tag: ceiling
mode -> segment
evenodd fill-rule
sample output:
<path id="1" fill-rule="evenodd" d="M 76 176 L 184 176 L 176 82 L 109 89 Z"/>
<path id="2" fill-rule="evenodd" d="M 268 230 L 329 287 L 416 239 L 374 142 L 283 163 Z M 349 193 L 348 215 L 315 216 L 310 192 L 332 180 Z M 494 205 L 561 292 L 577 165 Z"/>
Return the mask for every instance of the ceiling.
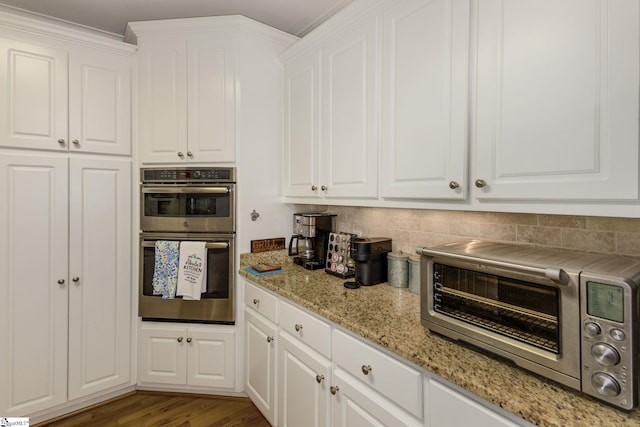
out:
<path id="1" fill-rule="evenodd" d="M 120 37 L 124 34 L 127 22 L 136 21 L 240 14 L 297 36 L 303 36 L 329 17 L 353 0 L 0 0 L 0 4 L 75 23 L 94 28 Z"/>

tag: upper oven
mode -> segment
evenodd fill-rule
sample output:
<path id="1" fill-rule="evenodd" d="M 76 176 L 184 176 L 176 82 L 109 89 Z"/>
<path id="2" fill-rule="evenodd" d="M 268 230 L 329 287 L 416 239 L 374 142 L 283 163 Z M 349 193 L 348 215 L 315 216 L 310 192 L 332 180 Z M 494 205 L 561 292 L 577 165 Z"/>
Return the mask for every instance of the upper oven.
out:
<path id="1" fill-rule="evenodd" d="M 140 226 L 142 231 L 168 232 L 233 233 L 236 229 L 235 214 L 236 192 L 236 177 L 235 168 L 221 168 L 192 167 L 188 168 L 141 168 L 141 213 Z"/>

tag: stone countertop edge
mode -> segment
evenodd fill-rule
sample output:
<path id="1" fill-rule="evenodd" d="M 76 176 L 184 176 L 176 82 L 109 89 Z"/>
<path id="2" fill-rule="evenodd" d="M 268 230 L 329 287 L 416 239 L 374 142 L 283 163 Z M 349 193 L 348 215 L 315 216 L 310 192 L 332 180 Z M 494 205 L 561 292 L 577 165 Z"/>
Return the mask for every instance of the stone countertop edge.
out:
<path id="1" fill-rule="evenodd" d="M 361 287 L 354 290 L 344 288 L 345 279 L 333 276 L 321 270 L 310 271 L 293 264 L 285 250 L 259 253 L 240 254 L 240 275 L 255 283 L 409 361 L 538 426 L 605 426 L 640 425 L 640 408 L 629 412 L 618 410 L 562 385 L 430 333 L 420 322 L 419 296 L 408 291 L 383 284 Z M 247 272 L 246 268 L 258 263 L 270 263 L 282 266 L 283 273 L 259 276 Z"/>

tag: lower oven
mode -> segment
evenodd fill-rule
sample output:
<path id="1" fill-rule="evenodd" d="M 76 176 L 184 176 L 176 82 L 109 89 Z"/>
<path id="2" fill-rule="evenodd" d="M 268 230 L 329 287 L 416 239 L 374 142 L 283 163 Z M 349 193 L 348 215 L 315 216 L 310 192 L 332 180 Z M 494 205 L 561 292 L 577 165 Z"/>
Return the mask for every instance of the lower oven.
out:
<path id="1" fill-rule="evenodd" d="M 235 234 L 227 233 L 214 234 L 184 233 L 142 233 L 140 237 L 140 267 L 138 315 L 144 320 L 190 322 L 228 324 L 235 324 L 234 294 L 235 288 L 234 260 L 235 248 Z M 206 243 L 206 291 L 201 294 L 200 300 L 186 300 L 178 296 L 174 298 L 164 298 L 160 295 L 154 295 L 152 282 L 156 265 L 155 242 L 160 241 L 202 241 Z"/>

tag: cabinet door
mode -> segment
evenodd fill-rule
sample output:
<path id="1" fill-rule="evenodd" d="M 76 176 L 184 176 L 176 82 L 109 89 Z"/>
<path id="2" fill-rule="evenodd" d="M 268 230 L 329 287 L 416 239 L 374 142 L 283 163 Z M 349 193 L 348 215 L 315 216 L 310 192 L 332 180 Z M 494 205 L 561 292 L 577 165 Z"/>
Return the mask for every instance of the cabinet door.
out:
<path id="1" fill-rule="evenodd" d="M 191 385 L 221 388 L 233 388 L 235 384 L 235 334 L 233 330 L 221 331 L 207 331 L 190 328 L 186 337 L 188 351 L 187 366 L 187 384 Z"/>
<path id="2" fill-rule="evenodd" d="M 0 198 L 3 202 L 0 211 L 0 310 L 0 359 L 0 413 L 7 416 L 23 416 L 67 402 L 67 330 L 68 296 L 67 167 L 67 158 L 1 154 L 0 159 Z"/>
<path id="3" fill-rule="evenodd" d="M 235 128 L 236 96 L 235 73 L 235 37 L 225 33 L 218 33 L 214 37 L 188 41 L 187 63 L 188 91 L 188 141 L 187 160 L 198 162 L 235 162 Z"/>
<path id="4" fill-rule="evenodd" d="M 186 328 L 168 327 L 158 328 L 144 325 L 139 332 L 139 353 L 138 380 L 142 383 L 156 383 L 180 385 L 185 385 L 187 373 L 186 341 L 187 333 Z"/>
<path id="5" fill-rule="evenodd" d="M 275 397 L 276 387 L 275 367 L 276 346 L 275 339 L 276 327 L 265 320 L 260 319 L 249 310 L 245 310 L 245 391 L 255 405 L 272 425 L 276 425 L 276 402 Z"/>
<path id="6" fill-rule="evenodd" d="M 333 385 L 335 394 L 333 396 L 333 427 L 373 427 L 392 426 L 396 427 L 403 426 L 423 426 L 418 420 L 410 416 L 370 389 L 337 368 L 333 375 Z"/>
<path id="7" fill-rule="evenodd" d="M 293 59 L 285 64 L 284 76 L 285 86 L 285 124 L 284 147 L 284 196 L 316 197 L 320 195 L 319 159 L 320 93 L 320 77 L 319 54 L 316 50 Z"/>
<path id="8" fill-rule="evenodd" d="M 102 52 L 79 51 L 70 53 L 69 66 L 69 128 L 70 151 L 126 155 L 131 155 L 131 62 L 128 57 Z"/>
<path id="9" fill-rule="evenodd" d="M 320 427 L 330 425 L 330 396 L 329 389 L 331 378 L 331 365 L 330 361 L 319 355 L 285 332 L 280 332 L 279 337 L 279 376 L 278 385 L 279 425 L 283 427 L 309 426 Z"/>
<path id="10" fill-rule="evenodd" d="M 505 418 L 485 407 L 441 384 L 430 379 L 430 410 L 430 427 L 454 427 L 463 426 L 486 427 L 515 427 L 520 425 Z M 523 421 L 522 425 L 531 425 Z"/>
<path id="11" fill-rule="evenodd" d="M 369 17 L 364 21 L 329 40 L 322 48 L 322 155 L 321 186 L 327 187 L 323 190 L 324 197 L 376 197 L 378 193 L 378 99 L 376 95 L 378 82 L 378 46 L 379 30 L 378 19 Z"/>
<path id="12" fill-rule="evenodd" d="M 586 2 L 580 0 L 520 2 L 489 0 L 478 3 L 477 122 L 476 179 L 481 179 L 475 194 L 478 199 L 544 199 L 563 200 L 596 199 L 638 199 L 638 98 L 640 69 L 639 60 L 640 41 L 638 19 L 640 3 L 634 0 L 609 1 L 597 0 Z"/>
<path id="13" fill-rule="evenodd" d="M 70 163 L 70 213 L 69 217 L 70 231 L 69 335 L 69 398 L 73 399 L 129 382 L 130 349 L 131 277 L 131 162 L 127 160 L 94 160 L 71 158 Z"/>
<path id="14" fill-rule="evenodd" d="M 382 147 L 380 196 L 387 198 L 424 198 L 461 199 L 466 197 L 467 161 L 469 50 L 469 0 L 412 0 L 396 3 L 383 14 L 382 94 Z"/>
<path id="15" fill-rule="evenodd" d="M 68 133 L 68 63 L 67 52 L 52 48 L 5 39 L 0 39 L 0 86 L 3 94 L 0 103 L 0 146 L 37 149 L 66 151 L 68 147 L 67 137 Z"/>
<path id="16" fill-rule="evenodd" d="M 139 58 L 139 90 L 140 94 L 139 111 L 139 122 L 140 158 L 143 163 L 166 162 L 179 162 L 187 160 L 187 87 L 186 64 L 186 41 L 182 39 L 168 38 L 156 39 L 152 42 L 144 40 L 140 43 Z"/>

